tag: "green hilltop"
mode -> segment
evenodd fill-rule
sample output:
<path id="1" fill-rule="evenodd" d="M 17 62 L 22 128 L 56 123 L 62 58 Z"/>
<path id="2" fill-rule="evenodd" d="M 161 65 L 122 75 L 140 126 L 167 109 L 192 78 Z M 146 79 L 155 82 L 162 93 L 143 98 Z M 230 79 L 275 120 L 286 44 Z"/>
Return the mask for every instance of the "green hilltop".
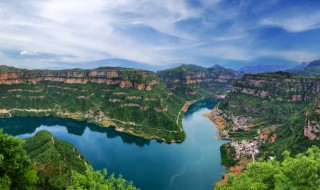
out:
<path id="1" fill-rule="evenodd" d="M 113 174 L 108 176 L 106 170 L 102 171 L 94 171 L 92 167 L 72 144 L 56 138 L 49 131 L 38 131 L 35 136 L 24 140 L 5 134 L 4 135 L 0 129 L 0 189 L 6 190 L 13 189 L 70 189 L 90 189 L 131 190 L 136 190 L 132 183 L 127 181 L 120 176 L 116 178 Z"/>

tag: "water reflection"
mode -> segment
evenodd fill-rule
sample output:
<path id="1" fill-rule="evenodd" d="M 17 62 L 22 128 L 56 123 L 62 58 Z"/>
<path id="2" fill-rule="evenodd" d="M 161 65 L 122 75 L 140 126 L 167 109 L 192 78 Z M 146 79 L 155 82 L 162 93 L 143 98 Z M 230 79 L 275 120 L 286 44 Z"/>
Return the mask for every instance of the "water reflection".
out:
<path id="1" fill-rule="evenodd" d="M 65 126 L 69 134 L 80 136 L 84 135 L 84 131 L 88 128 L 92 131 L 101 133 L 105 133 L 108 138 L 110 139 L 118 137 L 122 139 L 123 143 L 130 144 L 135 144 L 141 147 L 145 145 L 150 145 L 150 140 L 145 139 L 137 137 L 124 133 L 119 132 L 113 129 L 115 127 L 101 127 L 93 124 L 89 124 L 85 122 L 68 119 L 59 118 L 51 117 L 27 117 L 23 118 L 19 117 L 14 117 L 12 118 L 0 119 L 0 127 L 3 128 L 4 133 L 9 133 L 16 136 L 28 133 L 35 133 L 36 129 L 42 126 L 54 127 L 59 126 Z"/>
<path id="2" fill-rule="evenodd" d="M 95 169 L 102 169 L 107 168 L 109 173 L 122 174 L 126 179 L 134 181 L 134 185 L 142 189 L 163 190 L 175 190 L 214 189 L 214 183 L 221 178 L 220 173 L 227 171 L 221 166 L 220 151 L 220 147 L 225 141 L 215 139 L 218 133 L 213 123 L 202 115 L 207 113 L 215 106 L 215 101 L 203 100 L 191 106 L 183 118 L 182 124 L 187 136 L 186 140 L 182 143 L 176 143 L 168 144 L 160 141 L 152 140 L 147 140 L 115 131 L 114 128 L 105 128 L 90 124 L 69 119 L 65 119 L 50 117 L 18 118 L 0 119 L 0 128 L 4 128 L 4 132 L 12 134 L 21 138 L 27 138 L 33 136 L 37 130 L 47 130 L 60 139 L 65 140 L 73 144 L 86 158 Z"/>

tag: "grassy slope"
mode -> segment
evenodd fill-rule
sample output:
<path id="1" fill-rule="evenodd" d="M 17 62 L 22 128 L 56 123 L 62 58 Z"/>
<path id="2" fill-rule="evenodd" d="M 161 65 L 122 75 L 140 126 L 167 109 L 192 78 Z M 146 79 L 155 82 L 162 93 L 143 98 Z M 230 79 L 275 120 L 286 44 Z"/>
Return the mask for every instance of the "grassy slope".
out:
<path id="1" fill-rule="evenodd" d="M 76 148 L 70 143 L 62 140 L 60 140 L 53 136 L 50 132 L 46 131 L 38 131 L 32 138 L 28 138 L 25 142 L 24 147 L 31 159 L 39 163 L 44 165 L 50 161 L 51 161 L 55 164 L 62 162 L 66 164 L 66 165 L 69 170 L 73 169 L 81 173 L 85 172 L 89 164 Z"/>

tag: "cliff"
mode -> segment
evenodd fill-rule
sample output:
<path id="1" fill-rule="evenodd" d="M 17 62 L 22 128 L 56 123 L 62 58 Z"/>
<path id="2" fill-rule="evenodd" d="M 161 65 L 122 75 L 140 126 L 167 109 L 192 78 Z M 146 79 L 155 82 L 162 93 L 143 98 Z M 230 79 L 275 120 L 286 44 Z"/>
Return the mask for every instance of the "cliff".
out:
<path id="1" fill-rule="evenodd" d="M 317 95 L 320 91 L 320 80 L 316 78 L 312 78 L 296 76 L 285 72 L 278 72 L 276 73 L 254 74 L 246 74 L 240 79 L 235 81 L 231 91 L 226 97 L 226 98 L 222 105 L 227 109 L 237 114 L 252 116 L 257 117 L 262 117 L 273 123 L 278 123 L 283 121 L 292 114 L 300 111 L 308 105 Z"/>
<path id="2" fill-rule="evenodd" d="M 310 139 L 313 140 L 320 140 L 320 99 L 319 97 L 311 104 L 310 105 L 308 110 L 307 108 L 306 115 L 306 119 L 304 131 L 304 135 Z"/>
<path id="3" fill-rule="evenodd" d="M 294 154 L 304 151 L 313 145 L 319 145 L 320 141 L 315 141 L 320 139 L 320 101 L 318 97 L 320 92 L 320 78 L 301 76 L 286 72 L 277 72 L 275 73 L 249 74 L 244 75 L 241 79 L 235 80 L 232 89 L 220 105 L 220 111 L 217 115 L 224 118 L 227 126 L 222 135 L 239 142 L 240 144 L 245 140 L 258 142 L 259 153 L 256 157 L 264 157 L 275 156 L 279 159 L 283 158 L 282 151 L 289 150 Z"/>
<path id="4" fill-rule="evenodd" d="M 117 85 L 123 88 L 131 88 L 133 87 L 139 90 L 152 90 L 152 85 L 160 83 L 159 82 L 156 76 L 153 72 L 143 70 L 122 68 L 112 67 L 104 67 L 96 69 L 90 70 L 72 69 L 74 70 L 25 70 L 2 66 L 2 68 L 0 71 L 0 84 L 12 84 L 31 83 L 36 84 L 43 81 L 60 82 L 64 83 L 77 84 L 98 83 L 98 84 Z"/>
<path id="5" fill-rule="evenodd" d="M 235 82 L 232 88 L 232 92 L 244 94 L 258 97 L 262 99 L 273 101 L 278 100 L 276 101 L 297 102 L 305 101 L 307 102 L 314 98 L 315 94 L 320 91 L 320 79 L 314 78 L 301 77 L 295 76 L 285 72 L 276 72 L 278 73 L 256 74 L 246 74 L 240 79 Z"/>

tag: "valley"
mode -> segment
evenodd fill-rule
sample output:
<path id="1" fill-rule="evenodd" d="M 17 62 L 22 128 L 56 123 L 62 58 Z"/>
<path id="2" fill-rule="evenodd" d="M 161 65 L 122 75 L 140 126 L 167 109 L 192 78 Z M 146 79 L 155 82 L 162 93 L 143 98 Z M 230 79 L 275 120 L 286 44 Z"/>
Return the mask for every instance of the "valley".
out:
<path id="1" fill-rule="evenodd" d="M 175 70 L 172 75 L 172 70 L 166 70 L 156 73 L 149 71 L 135 69 L 107 67 L 90 70 L 75 69 L 71 70 L 27 70 L 2 66 L 0 72 L 0 85 L 2 90 L 0 94 L 0 117 L 4 118 L 18 116 L 22 117 L 29 116 L 54 116 L 64 118 L 70 118 L 97 124 L 104 127 L 113 126 L 118 130 L 148 139 L 156 139 L 168 142 L 182 142 L 185 138 L 185 133 L 182 129 L 181 120 L 188 107 L 197 100 L 221 94 L 231 87 L 232 80 L 236 77 L 233 71 L 218 67 L 206 68 L 193 65 L 183 65 Z"/>
<path id="2" fill-rule="evenodd" d="M 44 117 L 51 116 L 79 120 L 105 127 L 112 126 L 120 133 L 126 133 L 147 139 L 155 139 L 169 143 L 182 142 L 186 140 L 186 134 L 183 125 L 183 118 L 185 114 L 192 111 L 188 107 L 211 98 L 216 103 L 215 107 L 203 114 L 216 124 L 218 132 L 217 139 L 230 140 L 220 146 L 221 162 L 232 174 L 224 174 L 225 180 L 218 184 L 226 184 L 229 175 L 240 175 L 250 162 L 255 162 L 261 159 L 275 158 L 282 160 L 284 151 L 288 150 L 293 155 L 303 152 L 314 145 L 320 146 L 320 123 L 320 102 L 318 97 L 320 92 L 320 77 L 306 74 L 310 67 L 315 67 L 318 62 L 314 61 L 308 66 L 297 71 L 250 74 L 239 75 L 234 71 L 217 65 L 209 68 L 192 65 L 183 65 L 177 68 L 154 72 L 134 69 L 120 68 L 101 68 L 90 70 L 63 70 L 59 71 L 41 70 L 26 70 L 2 66 L 0 74 L 0 85 L 3 90 L 0 93 L 0 114 L 1 118 L 24 117 Z"/>

